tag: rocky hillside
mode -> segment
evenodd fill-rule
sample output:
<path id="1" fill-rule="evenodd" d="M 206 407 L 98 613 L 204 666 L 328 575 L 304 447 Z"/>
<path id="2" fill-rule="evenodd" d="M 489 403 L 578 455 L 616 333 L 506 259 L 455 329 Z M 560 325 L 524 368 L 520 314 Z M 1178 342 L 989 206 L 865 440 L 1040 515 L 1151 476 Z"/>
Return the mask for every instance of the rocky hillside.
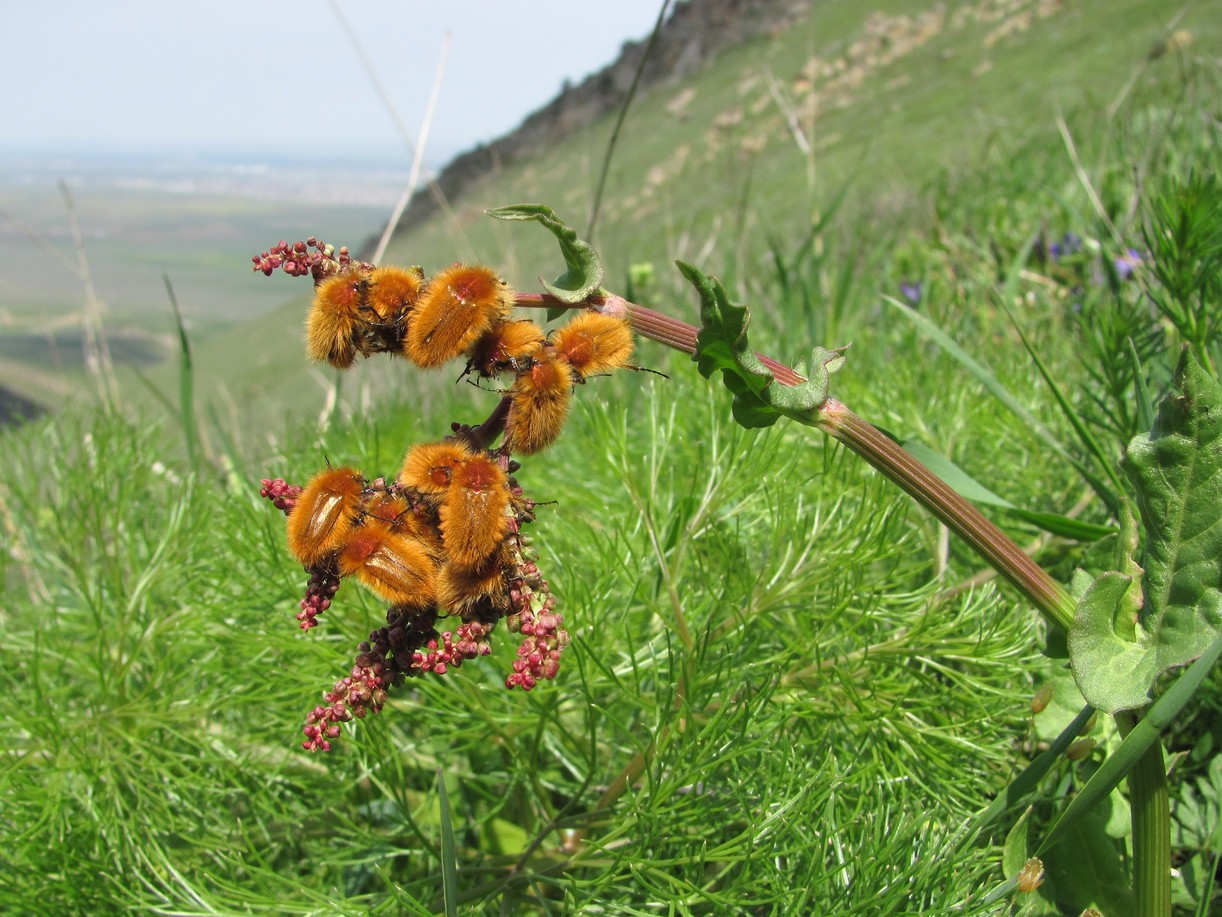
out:
<path id="1" fill-rule="evenodd" d="M 410 227 L 437 209 L 440 200 L 455 201 L 474 181 L 492 171 L 526 159 L 550 143 L 617 110 L 625 100 L 650 42 L 648 38 L 625 43 L 617 60 L 575 86 L 566 86 L 554 100 L 530 115 L 511 133 L 456 157 L 443 170 L 431 186 L 417 193 L 400 221 L 399 230 Z M 658 35 L 641 74 L 642 88 L 668 81 L 678 81 L 716 55 L 719 50 L 764 33 L 776 33 L 793 23 L 808 7 L 812 0 L 685 0 L 674 6 Z"/>

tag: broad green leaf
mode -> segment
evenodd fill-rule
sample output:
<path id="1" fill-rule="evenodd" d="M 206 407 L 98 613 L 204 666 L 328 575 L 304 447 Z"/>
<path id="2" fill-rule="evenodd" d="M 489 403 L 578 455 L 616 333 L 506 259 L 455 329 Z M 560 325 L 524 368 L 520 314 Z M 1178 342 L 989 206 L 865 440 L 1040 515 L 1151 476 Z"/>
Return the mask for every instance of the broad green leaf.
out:
<path id="1" fill-rule="evenodd" d="M 509 221 L 538 221 L 555 236 L 568 269 L 551 283 L 540 278 L 540 282 L 546 291 L 560 301 L 571 304 L 580 304 L 598 291 L 605 275 L 601 260 L 593 247 L 579 238 L 576 232 L 559 218 L 550 207 L 534 204 L 519 204 L 487 210 L 487 214 L 497 219 Z"/>
<path id="2" fill-rule="evenodd" d="M 1099 576 L 1082 600 L 1068 642 L 1077 681 L 1089 703 L 1109 712 L 1140 707 L 1149 702 L 1149 691 L 1160 672 L 1199 657 L 1222 631 L 1222 445 L 1222 391 L 1217 382 L 1185 353 L 1176 369 L 1171 393 L 1162 401 L 1151 433 L 1137 436 L 1130 442 L 1123 466 L 1135 489 L 1144 531 L 1144 601 L 1130 586 L 1140 569 L 1133 563 L 1128 569 Z"/>
<path id="3" fill-rule="evenodd" d="M 1222 387 L 1185 352 L 1175 372 L 1172 392 L 1162 401 L 1152 433 L 1133 438 L 1123 466 L 1137 492 L 1141 517 L 1145 528 L 1146 605 L 1141 621 L 1146 630 L 1156 635 L 1161 651 L 1161 668 L 1186 662 L 1200 655 L 1222 631 L 1222 467 Z"/>
<path id="4" fill-rule="evenodd" d="M 1071 662 L 1078 685 L 1088 702 L 1110 713 L 1143 707 L 1150 702 L 1149 690 L 1159 671 L 1156 654 L 1150 651 L 1147 641 L 1136 641 L 1125 635 L 1134 633 L 1141 601 L 1139 580 L 1112 570 L 1098 577 L 1079 601 L 1068 641 Z"/>
<path id="5" fill-rule="evenodd" d="M 1047 881 L 1039 891 L 1044 899 L 1055 901 L 1060 908 L 1060 913 L 1079 914 L 1087 907 L 1094 907 L 1110 917 L 1128 917 L 1134 913 L 1129 877 L 1126 873 L 1119 846 L 1115 840 L 1107 836 L 1103 819 L 1092 813 L 1086 815 L 1064 834 L 1062 842 L 1042 855 L 1046 870 Z"/>
<path id="6" fill-rule="evenodd" d="M 783 415 L 810 424 L 816 410 L 827 399 L 831 373 L 840 369 L 844 362 L 844 352 L 817 347 L 812 351 L 807 380 L 798 386 L 780 385 L 749 345 L 747 331 L 751 315 L 746 307 L 730 302 L 720 281 L 683 262 L 675 262 L 683 274 L 701 296 L 701 326 L 693 359 L 704 377 L 710 379 L 716 370 L 722 370 L 724 383 L 734 396 L 732 410 L 735 420 L 746 428 L 768 427 Z M 807 376 L 805 365 L 798 373 Z"/>

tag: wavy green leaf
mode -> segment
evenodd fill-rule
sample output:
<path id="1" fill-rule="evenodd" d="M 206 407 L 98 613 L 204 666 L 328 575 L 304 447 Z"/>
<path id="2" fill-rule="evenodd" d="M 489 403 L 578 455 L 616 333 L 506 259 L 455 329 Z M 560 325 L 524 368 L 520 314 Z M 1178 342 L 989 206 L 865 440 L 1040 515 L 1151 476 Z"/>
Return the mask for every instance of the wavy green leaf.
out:
<path id="1" fill-rule="evenodd" d="M 746 428 L 770 427 L 781 415 L 812 424 L 814 412 L 827 398 L 830 385 L 830 374 L 840 369 L 844 362 L 844 352 L 817 347 L 812 351 L 808 370 L 805 364 L 798 369 L 799 374 L 807 376 L 805 383 L 796 386 L 776 385 L 774 376 L 749 346 L 747 331 L 751 315 L 746 307 L 730 301 L 721 283 L 691 265 L 676 261 L 677 266 L 687 280 L 695 287 L 701 298 L 701 326 L 693 359 L 704 378 L 710 378 L 718 370 L 722 371 L 724 383 L 733 395 L 732 410 L 735 420 Z"/>
<path id="2" fill-rule="evenodd" d="M 1148 704 L 1150 687 L 1161 672 L 1199 657 L 1222 632 L 1222 387 L 1185 353 L 1176 369 L 1172 390 L 1161 404 L 1151 433 L 1137 436 L 1130 443 L 1122 466 L 1134 487 L 1144 529 L 1142 599 L 1129 584 L 1142 569 L 1131 563 L 1123 572 L 1103 573 L 1083 596 L 1069 638 L 1069 649 L 1076 679 L 1088 702 L 1111 713 Z"/>
<path id="3" fill-rule="evenodd" d="M 547 206 L 535 204 L 520 204 L 486 210 L 486 214 L 496 219 L 508 221 L 537 221 L 556 237 L 567 267 L 565 272 L 550 283 L 540 278 L 540 283 L 546 291 L 560 301 L 571 304 L 579 304 L 597 292 L 600 288 L 605 272 L 597 252 Z"/>

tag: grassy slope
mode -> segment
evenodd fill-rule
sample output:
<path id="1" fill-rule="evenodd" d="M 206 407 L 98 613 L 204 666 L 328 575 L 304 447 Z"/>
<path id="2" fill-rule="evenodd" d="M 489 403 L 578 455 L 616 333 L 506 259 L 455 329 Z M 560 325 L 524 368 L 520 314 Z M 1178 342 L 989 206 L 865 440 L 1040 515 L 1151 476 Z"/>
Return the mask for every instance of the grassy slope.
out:
<path id="1" fill-rule="evenodd" d="M 998 3 L 957 4 L 940 20 L 918 20 L 910 3 L 880 3 L 865 7 L 817 3 L 808 17 L 774 39 L 761 39 L 730 50 L 682 84 L 659 86 L 636 101 L 615 157 L 597 236 L 611 289 L 623 290 L 629 264 L 655 263 L 666 294 L 678 292 L 678 278 L 668 266 L 672 257 L 694 260 L 729 279 L 752 276 L 763 265 L 769 237 L 796 239 L 847 184 L 847 218 L 867 221 L 885 235 L 914 220 L 924 224 L 929 210 L 919 192 L 941 172 L 979 164 L 994 146 L 1019 136 L 1053 131 L 1057 111 L 1111 103 L 1131 77 L 1165 79 L 1175 71 L 1174 54 L 1145 69 L 1145 58 L 1180 5 L 1172 0 L 1010 4 L 1031 21 L 1001 13 Z M 482 215 L 483 208 L 527 200 L 547 203 L 580 228 L 586 225 L 597 174 L 610 130 L 610 119 L 562 140 L 546 154 L 491 176 L 454 204 L 456 220 L 435 217 L 394 240 L 387 262 L 418 263 L 431 270 L 454 260 L 475 258 L 495 265 L 522 289 L 562 270 L 549 237 L 532 227 L 500 226 Z M 297 334 L 308 303 L 302 294 L 251 326 L 235 328 L 198 348 L 201 390 L 237 389 L 257 424 L 289 405 L 312 414 L 324 397 L 300 359 Z M 814 185 L 808 183 L 810 163 L 798 148 L 767 88 L 768 74 L 800 113 L 810 96 L 794 84 L 811 56 L 846 63 L 841 75 L 817 78 L 814 91 L 827 94 L 813 123 Z M 1179 23 L 1194 33 L 1192 53 L 1208 54 L 1222 34 L 1217 23 L 1198 5 Z M 864 42 L 871 15 L 895 36 L 894 60 Z M 374 392 L 398 385 L 398 374 L 364 369 Z M 695 93 L 679 117 L 667 105 L 688 89 Z M 292 290 L 289 280 L 279 276 L 257 281 Z M 713 127 L 719 116 L 733 120 L 737 111 L 742 121 L 722 129 Z M 243 379 L 253 366 L 258 382 Z"/>

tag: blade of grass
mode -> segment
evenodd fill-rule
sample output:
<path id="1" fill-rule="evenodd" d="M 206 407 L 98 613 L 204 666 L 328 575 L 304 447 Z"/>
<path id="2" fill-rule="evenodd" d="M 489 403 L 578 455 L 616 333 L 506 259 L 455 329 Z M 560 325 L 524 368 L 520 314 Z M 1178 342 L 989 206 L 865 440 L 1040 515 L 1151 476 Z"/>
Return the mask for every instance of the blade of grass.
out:
<path id="1" fill-rule="evenodd" d="M 408 182 L 389 219 L 375 250 L 370 259 L 374 264 L 380 264 L 387 248 L 405 210 L 415 194 L 424 165 L 424 153 L 441 88 L 450 44 L 450 38 L 448 32 L 441 47 L 435 78 L 421 126 L 419 143 L 415 145 Z"/>
<path id="2" fill-rule="evenodd" d="M 653 29 L 643 52 L 632 82 L 619 113 L 606 148 L 592 206 L 590 219 L 585 236 L 587 240 L 593 240 L 607 177 L 621 128 L 637 91 L 647 61 L 649 60 L 657 38 L 661 30 L 670 4 L 670 0 L 663 0 Z"/>
<path id="3" fill-rule="evenodd" d="M 972 357 L 930 318 L 898 300 L 888 296 L 882 296 L 884 300 L 917 326 L 940 347 L 979 380 L 992 395 L 1033 430 L 1039 437 L 1062 457 L 1070 459 L 1068 450 L 1050 430 L 1025 408 L 1009 390 L 1003 386 L 992 371 Z"/>
<path id="4" fill-rule="evenodd" d="M 1027 522 L 1053 534 L 1082 541 L 1095 541 L 1117 531 L 1115 527 L 1095 524 L 1052 513 L 1032 511 L 1017 506 L 993 492 L 978 482 L 952 461 L 920 442 L 908 440 L 900 443 L 905 449 L 945 481 L 963 497 L 975 503 L 998 507 L 1014 517 Z"/>
<path id="5" fill-rule="evenodd" d="M 1074 468 L 1111 509 L 1114 505 L 1114 497 L 1105 497 L 1108 491 L 1101 481 L 1070 453 L 1065 445 L 1042 423 L 1029 412 L 1008 389 L 1003 386 L 992 371 L 972 357 L 931 319 L 900 301 L 884 295 L 884 300 L 919 327 L 944 350 L 980 381 L 993 396 L 1020 419 L 1043 441 Z"/>
<path id="6" fill-rule="evenodd" d="M 441 843 L 440 860 L 443 895 L 446 917 L 457 917 L 458 912 L 457 879 L 457 865 L 456 845 L 450 808 L 443 770 L 439 767 L 437 771 L 437 780 Z"/>
<path id="7" fill-rule="evenodd" d="M 224 469 L 226 480 L 231 493 L 252 493 L 252 500 L 258 500 L 257 491 L 251 488 L 249 480 L 239 473 L 238 469 L 242 467 L 238 450 L 228 430 L 219 417 L 213 404 L 208 403 L 206 410 L 209 424 L 222 444 L 221 463 Z"/>
<path id="8" fill-rule="evenodd" d="M 1008 305 L 1012 301 L 1007 290 L 1007 296 L 998 302 L 1009 321 L 1035 365 L 1061 411 L 1085 448 L 1087 454 L 1094 457 L 1112 485 L 1111 489 L 1107 488 L 1077 460 L 1073 459 L 1074 466 L 1107 507 L 1112 514 L 1118 510 L 1117 493 L 1123 493 L 1124 488 L 1116 472 L 1116 462 L 1106 453 L 1072 404 L 1051 373 L 1039 352 L 1019 325 Z M 1011 274 L 1017 276 L 1019 266 L 1015 264 Z"/>
<path id="9" fill-rule="evenodd" d="M 178 415 L 183 431 L 188 458 L 192 470 L 198 472 L 200 463 L 200 452 L 194 394 L 194 379 L 190 341 L 182 317 L 180 308 L 168 274 L 163 273 L 163 280 L 173 313 L 179 344 L 179 392 L 180 410 Z"/>
<path id="10" fill-rule="evenodd" d="M 139 366 L 133 363 L 129 368 L 135 377 L 145 388 L 176 422 L 181 424 L 182 420 L 179 409 Z"/>
<path id="11" fill-rule="evenodd" d="M 1093 707 L 1086 705 L 1055 739 L 1044 752 L 1039 755 L 987 806 L 975 815 L 952 837 L 948 850 L 956 850 L 970 841 L 1005 812 L 1025 802 L 1052 767 L 1063 755 L 1068 747 L 1081 733 L 1095 712 Z"/>
<path id="12" fill-rule="evenodd" d="M 1145 379 L 1142 366 L 1133 341 L 1129 337 L 1128 342 L 1128 355 L 1132 368 L 1134 382 L 1139 424 L 1139 430 L 1149 430 L 1153 428 L 1155 416 L 1152 399 Z"/>

